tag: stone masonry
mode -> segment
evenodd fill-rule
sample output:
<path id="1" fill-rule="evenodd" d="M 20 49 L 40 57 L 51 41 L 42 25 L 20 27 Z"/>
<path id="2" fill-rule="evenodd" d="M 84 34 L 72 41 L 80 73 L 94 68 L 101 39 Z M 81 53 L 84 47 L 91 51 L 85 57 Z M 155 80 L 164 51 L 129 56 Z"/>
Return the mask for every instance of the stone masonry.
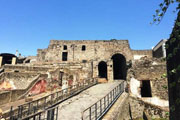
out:
<path id="1" fill-rule="evenodd" d="M 4 89 L 4 85 L 8 83 L 13 83 L 14 87 L 13 89 L 5 89 L 7 91 L 0 91 L 6 100 L 0 101 L 3 105 L 7 101 L 13 102 L 22 98 L 28 97 L 30 92 L 36 91 L 35 86 L 44 87 L 43 80 L 47 85 L 46 91 L 50 91 L 54 89 L 64 89 L 70 86 L 76 85 L 78 83 L 83 83 L 87 79 L 97 78 L 98 82 L 108 82 L 108 84 L 113 84 L 119 80 L 126 80 L 128 84 L 129 90 L 128 95 L 130 96 L 125 100 L 127 104 L 125 107 L 126 111 L 132 110 L 132 118 L 142 118 L 143 113 L 150 117 L 154 116 L 156 114 L 151 114 L 151 112 L 158 111 L 162 110 L 163 115 L 158 115 L 157 119 L 158 118 L 166 118 L 165 114 L 169 109 L 165 110 L 168 106 L 168 98 L 167 83 L 167 79 L 162 76 L 166 71 L 166 67 L 165 62 L 160 61 L 153 59 L 152 50 L 131 50 L 128 40 L 120 40 L 113 39 L 109 40 L 51 40 L 49 46 L 45 49 L 37 49 L 37 56 L 30 57 L 25 60 L 22 64 L 16 64 L 15 59 L 12 63 L 8 65 L 6 64 L 1 66 L 1 56 L 0 59 L 0 69 L 4 70 L 0 74 L 0 86 Z M 135 113 L 137 105 L 139 106 L 138 115 Z M 151 89 L 146 89 L 145 85 L 146 85 Z M 147 93 L 150 94 L 149 96 L 143 95 Z M 27 61 L 34 61 L 32 62 L 25 62 Z"/>

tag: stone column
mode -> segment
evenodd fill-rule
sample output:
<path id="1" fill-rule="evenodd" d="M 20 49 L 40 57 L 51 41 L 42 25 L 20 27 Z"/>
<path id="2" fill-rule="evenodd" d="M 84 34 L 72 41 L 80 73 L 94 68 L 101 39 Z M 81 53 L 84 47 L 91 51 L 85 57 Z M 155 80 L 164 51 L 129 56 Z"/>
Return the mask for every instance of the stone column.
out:
<path id="1" fill-rule="evenodd" d="M 2 66 L 3 58 L 4 57 L 0 56 L 0 68 Z"/>
<path id="2" fill-rule="evenodd" d="M 10 64 L 15 65 L 16 63 L 16 57 L 13 57 L 12 59 L 12 63 Z"/>
<path id="3" fill-rule="evenodd" d="M 98 77 L 98 69 L 97 62 L 94 61 L 93 64 L 93 75 L 94 79 L 96 77 Z"/>
<path id="4" fill-rule="evenodd" d="M 108 82 L 113 82 L 114 81 L 113 76 L 113 61 L 111 60 L 107 62 L 107 66 L 108 64 L 107 68 Z"/>

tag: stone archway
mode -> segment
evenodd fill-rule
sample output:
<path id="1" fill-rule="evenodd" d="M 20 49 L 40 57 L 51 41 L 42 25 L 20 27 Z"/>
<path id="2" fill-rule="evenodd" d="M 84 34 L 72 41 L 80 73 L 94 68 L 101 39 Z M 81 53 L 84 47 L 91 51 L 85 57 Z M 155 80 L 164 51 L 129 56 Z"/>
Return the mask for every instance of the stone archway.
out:
<path id="1" fill-rule="evenodd" d="M 114 80 L 121 79 L 127 80 L 126 79 L 127 74 L 126 61 L 126 57 L 125 59 L 124 55 L 117 53 L 118 54 L 114 54 L 111 59 L 113 60 L 113 72 Z"/>
<path id="2" fill-rule="evenodd" d="M 0 54 L 0 55 L 2 58 L 2 65 L 7 64 L 12 64 L 12 61 L 13 57 L 18 58 L 13 54 L 7 53 L 4 53 Z"/>
<path id="3" fill-rule="evenodd" d="M 100 63 L 99 61 L 98 68 L 98 73 L 100 74 L 98 74 L 100 78 L 106 78 L 107 80 L 107 63 L 103 61 L 101 61 Z"/>

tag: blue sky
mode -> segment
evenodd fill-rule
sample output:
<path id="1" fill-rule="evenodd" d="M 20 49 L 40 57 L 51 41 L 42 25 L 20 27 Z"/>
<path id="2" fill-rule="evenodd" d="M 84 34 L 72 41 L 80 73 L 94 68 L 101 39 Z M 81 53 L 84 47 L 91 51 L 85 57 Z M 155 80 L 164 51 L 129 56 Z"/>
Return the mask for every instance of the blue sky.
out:
<path id="1" fill-rule="evenodd" d="M 176 13 L 171 12 L 175 9 L 175 5 L 172 5 L 168 10 L 160 25 L 149 25 L 152 20 L 152 16 L 157 8 L 161 0 L 0 0 L 0 53 L 14 53 L 17 49 L 23 55 L 27 56 L 30 55 L 36 55 L 39 48 L 47 48 L 50 40 L 52 39 L 61 40 L 98 40 L 121 39 L 128 39 L 132 49 L 150 49 L 158 43 L 161 39 L 165 38 L 169 38 L 169 34 L 171 33 L 173 24 L 176 17 Z"/>

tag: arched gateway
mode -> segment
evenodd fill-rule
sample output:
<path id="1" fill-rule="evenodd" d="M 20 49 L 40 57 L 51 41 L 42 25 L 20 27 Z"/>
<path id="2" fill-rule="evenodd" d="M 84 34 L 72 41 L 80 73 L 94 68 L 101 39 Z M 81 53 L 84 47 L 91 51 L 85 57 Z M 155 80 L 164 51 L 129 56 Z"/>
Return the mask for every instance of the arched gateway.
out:
<path id="1" fill-rule="evenodd" d="M 11 64 L 12 63 L 12 59 L 13 57 L 17 58 L 14 54 L 6 53 L 2 53 L 1 52 L 0 57 L 2 57 L 2 65 L 7 64 Z"/>
<path id="2" fill-rule="evenodd" d="M 101 78 L 106 78 L 107 80 L 107 66 L 106 62 L 102 61 L 98 64 L 98 70 L 100 79 Z"/>
<path id="3" fill-rule="evenodd" d="M 125 59 L 124 55 L 120 54 L 114 54 L 111 59 L 113 60 L 113 75 L 115 80 L 119 79 L 123 79 L 126 80 L 127 73 L 126 62 L 126 57 Z"/>

